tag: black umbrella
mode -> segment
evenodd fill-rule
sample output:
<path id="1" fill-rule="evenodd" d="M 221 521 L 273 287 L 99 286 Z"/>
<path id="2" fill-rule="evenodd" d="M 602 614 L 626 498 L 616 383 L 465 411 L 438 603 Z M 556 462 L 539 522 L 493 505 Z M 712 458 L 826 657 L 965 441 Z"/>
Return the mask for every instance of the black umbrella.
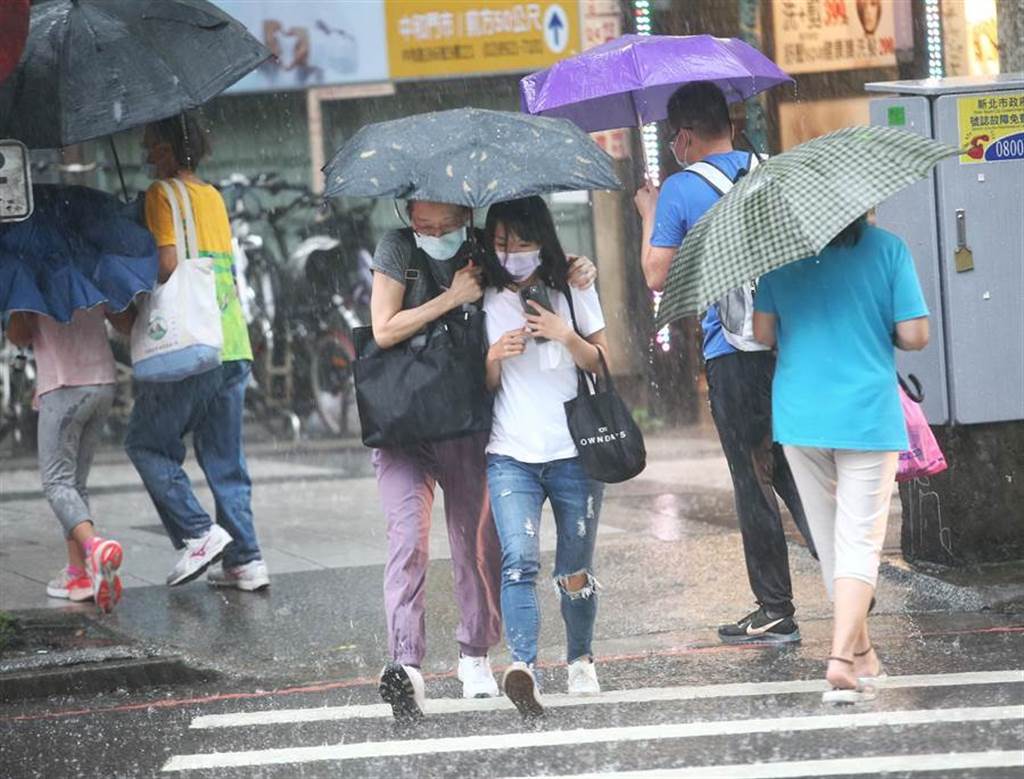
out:
<path id="1" fill-rule="evenodd" d="M 451 203 L 479 208 L 501 201 L 550 192 L 621 188 L 610 157 L 584 132 L 567 120 L 472 108 L 465 108 L 423 114 L 365 126 L 346 143 L 324 168 L 327 196 L 391 197 Z"/>
<path id="2" fill-rule="evenodd" d="M 205 0 L 51 0 L 32 6 L 28 41 L 19 66 L 0 89 L 0 137 L 15 137 L 31 148 L 56 148 L 123 131 L 197 107 L 239 80 L 270 56 L 270 51 L 246 31 L 244 25 Z"/>

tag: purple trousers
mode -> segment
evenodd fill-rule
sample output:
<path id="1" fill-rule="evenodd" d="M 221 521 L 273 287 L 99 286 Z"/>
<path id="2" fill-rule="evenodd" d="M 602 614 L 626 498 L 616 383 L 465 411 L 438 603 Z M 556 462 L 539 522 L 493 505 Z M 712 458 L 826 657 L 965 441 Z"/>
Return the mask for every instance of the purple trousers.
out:
<path id="1" fill-rule="evenodd" d="M 455 635 L 463 655 L 481 657 L 501 639 L 500 601 L 501 549 L 491 514 L 487 488 L 485 447 L 489 437 L 486 433 L 448 441 L 410 447 L 374 450 L 373 459 L 387 525 L 388 556 L 384 579 L 384 594 L 390 651 L 393 661 L 407 665 L 421 666 L 425 651 L 425 580 L 429 560 L 428 539 L 436 483 L 443 489 L 456 599 L 462 616 Z"/>

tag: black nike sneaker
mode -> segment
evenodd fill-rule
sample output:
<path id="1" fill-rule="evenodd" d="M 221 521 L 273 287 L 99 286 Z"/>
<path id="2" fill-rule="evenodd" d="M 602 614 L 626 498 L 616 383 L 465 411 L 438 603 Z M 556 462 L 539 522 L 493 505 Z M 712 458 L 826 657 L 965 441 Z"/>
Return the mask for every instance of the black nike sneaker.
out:
<path id="1" fill-rule="evenodd" d="M 798 626 L 792 615 L 774 616 L 763 607 L 745 616 L 735 623 L 730 623 L 719 626 L 718 634 L 721 641 L 728 644 L 759 643 L 784 643 L 799 642 L 801 638 Z"/>

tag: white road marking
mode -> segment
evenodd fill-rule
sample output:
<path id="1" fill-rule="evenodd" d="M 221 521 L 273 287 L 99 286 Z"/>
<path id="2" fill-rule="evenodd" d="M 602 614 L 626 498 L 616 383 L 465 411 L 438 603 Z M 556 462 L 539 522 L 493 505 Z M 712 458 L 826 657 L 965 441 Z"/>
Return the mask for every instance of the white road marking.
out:
<path id="1" fill-rule="evenodd" d="M 739 764 L 567 775 L 554 777 L 550 779 L 795 779 L 801 777 L 815 777 L 865 775 L 876 775 L 886 772 L 903 772 L 946 771 L 991 768 L 1024 767 L 1024 751 L 990 751 L 992 752 L 916 754 L 768 763 Z"/>
<path id="2" fill-rule="evenodd" d="M 722 720 L 640 726 L 508 733 L 432 739 L 382 741 L 217 753 L 219 752 L 173 756 L 161 769 L 168 772 L 278 764 L 287 764 L 484 751 L 606 743 L 647 741 L 746 734 L 830 730 L 863 727 L 899 726 L 1006 720 L 1021 720 L 1024 716 L 1024 705 L 894 711 L 738 720 Z"/>
<path id="3" fill-rule="evenodd" d="M 806 693 L 819 693 L 827 689 L 824 680 L 816 679 L 794 681 L 739 683 L 699 686 L 684 686 L 606 691 L 597 696 L 572 696 L 561 694 L 544 694 L 544 706 L 551 708 L 628 703 L 639 703 Z M 191 728 L 203 729 L 382 718 L 392 718 L 392 708 L 386 704 L 355 705 L 272 710 L 200 716 L 192 719 Z M 888 689 L 1011 683 L 1024 683 L 1024 670 L 912 675 L 883 677 L 877 685 Z M 501 710 L 514 711 L 512 704 L 505 698 L 469 699 L 427 699 L 426 715 L 483 712 Z"/>

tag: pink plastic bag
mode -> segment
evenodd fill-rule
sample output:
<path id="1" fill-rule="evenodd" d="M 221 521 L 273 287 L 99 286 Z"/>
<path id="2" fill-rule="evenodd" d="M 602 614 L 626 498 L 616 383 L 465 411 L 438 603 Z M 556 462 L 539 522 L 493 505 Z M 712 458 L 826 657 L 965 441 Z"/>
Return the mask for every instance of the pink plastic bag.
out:
<path id="1" fill-rule="evenodd" d="M 902 482 L 937 474 L 947 469 L 947 464 L 944 456 L 938 445 L 919 403 L 914 401 L 901 386 L 899 391 L 910 444 L 909 450 L 900 453 L 898 470 L 896 480 Z"/>

